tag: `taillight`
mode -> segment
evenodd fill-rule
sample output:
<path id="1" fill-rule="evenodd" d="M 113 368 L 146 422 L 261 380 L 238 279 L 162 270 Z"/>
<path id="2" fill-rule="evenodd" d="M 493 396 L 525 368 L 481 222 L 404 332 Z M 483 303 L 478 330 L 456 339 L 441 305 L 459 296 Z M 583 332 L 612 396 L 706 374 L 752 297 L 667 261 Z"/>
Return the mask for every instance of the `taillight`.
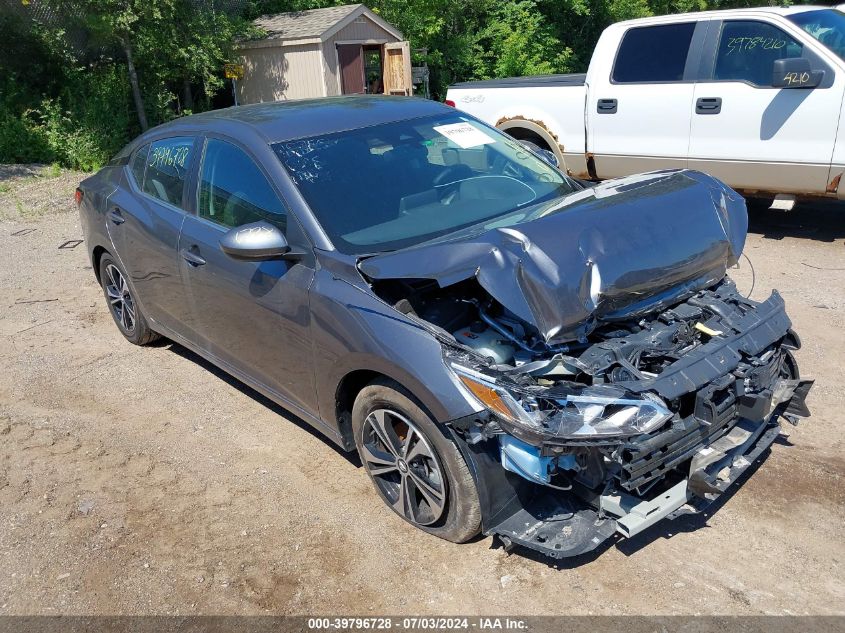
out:
<path id="1" fill-rule="evenodd" d="M 75 191 L 75 200 L 78 206 L 79 205 L 80 205 L 82 201 L 84 196 L 83 191 L 79 188 L 78 187 Z"/>
<path id="2" fill-rule="evenodd" d="M 445 105 L 452 107 L 456 107 L 456 105 L 454 101 L 448 99 L 444 101 Z"/>

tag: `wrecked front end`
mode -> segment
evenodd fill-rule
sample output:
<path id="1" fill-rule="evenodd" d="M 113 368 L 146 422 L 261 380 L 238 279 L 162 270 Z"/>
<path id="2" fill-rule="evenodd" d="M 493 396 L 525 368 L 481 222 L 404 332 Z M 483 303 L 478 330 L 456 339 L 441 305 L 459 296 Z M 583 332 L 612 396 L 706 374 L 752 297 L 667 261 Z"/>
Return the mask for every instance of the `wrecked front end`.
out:
<path id="1" fill-rule="evenodd" d="M 575 355 L 563 355 L 526 372 L 496 370 L 459 351 L 446 349 L 446 360 L 468 392 L 486 406 L 485 412 L 452 422 L 455 436 L 477 472 L 486 508 L 484 533 L 499 535 L 506 544 L 520 544 L 556 557 L 574 556 L 591 550 L 615 534 L 631 538 L 660 520 L 702 510 L 732 484 L 767 449 L 780 432 L 780 418 L 793 422 L 808 414 L 804 401 L 812 382 L 800 379 L 792 351 L 800 346 L 777 292 L 761 304 L 741 297 L 728 279 L 651 318 L 597 333 L 596 341 Z"/>
<path id="2" fill-rule="evenodd" d="M 499 536 L 506 545 L 520 544 L 556 558 L 585 554 L 613 536 L 632 537 L 662 519 L 699 511 L 723 493 L 777 438 L 781 418 L 793 422 L 809 414 L 804 401 L 813 382 L 801 379 L 792 353 L 800 344 L 777 291 L 761 303 L 741 296 L 725 271 L 738 262 L 748 222 L 742 198 L 719 182 L 696 172 L 663 172 L 606 183 L 526 216 L 523 222 L 369 259 L 359 266 L 375 292 L 402 313 L 432 327 L 443 346 L 443 361 L 456 386 L 480 412 L 451 422 L 449 428 L 474 473 L 482 506 L 484 534 Z"/>

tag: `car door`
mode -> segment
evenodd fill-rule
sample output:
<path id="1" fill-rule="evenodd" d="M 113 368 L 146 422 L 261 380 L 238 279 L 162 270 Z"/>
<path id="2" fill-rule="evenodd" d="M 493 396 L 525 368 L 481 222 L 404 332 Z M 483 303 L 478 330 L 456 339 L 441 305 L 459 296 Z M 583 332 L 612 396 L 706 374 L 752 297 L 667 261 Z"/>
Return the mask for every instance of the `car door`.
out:
<path id="1" fill-rule="evenodd" d="M 845 79 L 793 34 L 776 24 L 755 18 L 714 22 L 710 32 L 710 61 L 704 77 L 695 87 L 695 105 L 691 129 L 689 166 L 709 173 L 740 189 L 802 193 L 821 193 L 825 191 L 838 126 Z M 801 57 L 809 59 L 812 69 L 825 72 L 821 84 L 815 88 L 776 88 L 772 86 L 774 60 Z"/>
<path id="2" fill-rule="evenodd" d="M 189 315 L 190 308 L 184 294 L 177 250 L 179 236 L 186 213 L 183 206 L 186 177 L 190 170 L 194 154 L 195 137 L 179 136 L 156 140 L 139 148 L 131 157 L 124 185 L 120 187 L 108 198 L 106 216 L 108 230 L 117 255 L 129 276 L 146 315 L 157 325 L 177 333 L 184 333 L 184 321 Z"/>
<path id="3" fill-rule="evenodd" d="M 310 317 L 307 293 L 315 272 L 311 250 L 299 261 L 274 261 L 252 262 L 232 259 L 221 250 L 218 242 L 232 228 L 262 220 L 272 223 L 282 230 L 293 244 L 302 244 L 304 239 L 295 221 L 291 221 L 281 197 L 260 165 L 246 149 L 230 139 L 208 137 L 196 179 L 195 213 L 186 218 L 178 241 L 182 275 L 192 304 L 192 340 L 208 354 L 245 379 L 311 413 L 315 411 L 315 395 L 311 355 Z"/>
<path id="4" fill-rule="evenodd" d="M 617 177 L 654 169 L 686 167 L 694 83 L 701 45 L 704 40 L 707 23 L 691 21 L 630 27 L 622 35 L 615 59 L 604 64 L 593 62 L 596 67 L 611 68 L 607 75 L 600 71 L 590 74 L 586 117 L 589 149 L 594 160 L 595 172 L 600 178 Z M 619 37 L 611 32 L 607 37 Z"/>

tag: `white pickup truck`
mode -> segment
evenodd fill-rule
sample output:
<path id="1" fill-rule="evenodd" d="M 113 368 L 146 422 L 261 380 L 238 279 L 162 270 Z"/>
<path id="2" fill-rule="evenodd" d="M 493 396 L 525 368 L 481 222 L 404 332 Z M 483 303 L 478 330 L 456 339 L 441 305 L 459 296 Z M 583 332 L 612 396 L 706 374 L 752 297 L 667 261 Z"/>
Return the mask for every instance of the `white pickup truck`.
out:
<path id="1" fill-rule="evenodd" d="M 798 196 L 823 196 L 845 199 L 845 183 L 839 183 L 845 167 L 845 126 L 839 130 L 845 87 L 845 14 L 833 8 L 806 7 L 743 9 L 664 16 L 617 23 L 607 28 L 599 39 L 586 74 L 538 76 L 459 83 L 449 87 L 447 102 L 530 144 L 553 151 L 561 167 L 574 177 L 598 180 L 662 168 L 687 167 L 710 173 L 747 195 L 792 200 Z"/>

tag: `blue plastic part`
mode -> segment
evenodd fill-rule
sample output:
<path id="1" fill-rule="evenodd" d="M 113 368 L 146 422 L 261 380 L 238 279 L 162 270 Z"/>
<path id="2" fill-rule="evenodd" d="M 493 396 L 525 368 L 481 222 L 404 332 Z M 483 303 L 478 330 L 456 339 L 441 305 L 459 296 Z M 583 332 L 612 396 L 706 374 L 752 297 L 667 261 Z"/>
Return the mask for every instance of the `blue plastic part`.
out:
<path id="1" fill-rule="evenodd" d="M 499 436 L 501 461 L 504 469 L 517 474 L 533 482 L 541 484 L 548 484 L 550 480 L 550 467 L 555 457 L 541 457 L 539 448 L 530 445 L 510 435 L 503 434 Z"/>

